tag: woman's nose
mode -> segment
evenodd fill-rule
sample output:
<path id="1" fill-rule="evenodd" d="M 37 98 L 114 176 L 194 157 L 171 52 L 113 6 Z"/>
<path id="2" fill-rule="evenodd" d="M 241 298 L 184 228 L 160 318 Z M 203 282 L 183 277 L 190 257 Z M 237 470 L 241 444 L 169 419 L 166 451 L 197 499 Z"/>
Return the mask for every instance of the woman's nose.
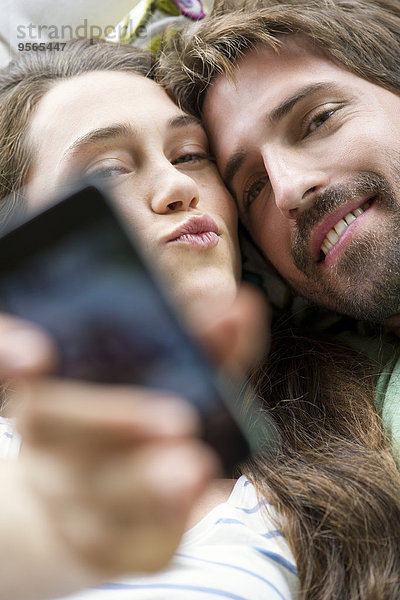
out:
<path id="1" fill-rule="evenodd" d="M 162 173 L 154 174 L 154 178 L 152 185 L 154 191 L 151 201 L 151 208 L 155 213 L 164 214 L 179 211 L 185 211 L 198 205 L 199 199 L 199 191 L 196 182 L 189 176 L 181 172 L 172 165 L 169 166 L 172 168 L 166 168 Z"/>

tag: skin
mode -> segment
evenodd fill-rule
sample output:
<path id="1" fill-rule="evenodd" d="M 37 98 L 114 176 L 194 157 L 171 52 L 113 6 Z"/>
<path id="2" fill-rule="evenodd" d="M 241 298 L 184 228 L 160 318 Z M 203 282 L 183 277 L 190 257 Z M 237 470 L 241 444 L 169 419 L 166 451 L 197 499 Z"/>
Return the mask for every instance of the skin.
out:
<path id="1" fill-rule="evenodd" d="M 198 439 L 199 425 L 197 415 L 182 399 L 134 387 L 107 386 L 55 380 L 48 375 L 54 362 L 54 348 L 45 333 L 28 323 L 0 313 L 0 378 L 11 381 L 8 398 L 23 438 L 19 461 L 0 460 L 2 482 L 7 490 L 0 502 L 0 529 L 2 533 L 1 595 L 14 600 L 43 600 L 60 596 L 127 573 L 159 570 L 170 560 L 184 532 L 218 504 L 227 500 L 235 481 L 215 478 L 220 474 L 217 457 Z M 262 297 L 244 289 L 224 316 L 210 324 L 202 338 L 218 360 L 246 366 L 254 361 L 254 343 L 251 348 L 243 340 L 264 338 L 262 326 L 268 331 L 268 322 Z"/>
<path id="2" fill-rule="evenodd" d="M 208 140 L 199 122 L 184 115 L 157 84 L 138 75 L 115 72 L 88 73 L 56 84 L 42 99 L 32 120 L 29 136 L 35 150 L 35 160 L 29 176 L 28 196 L 33 207 L 38 207 L 56 189 L 66 185 L 74 177 L 97 174 L 111 184 L 113 197 L 124 215 L 127 225 L 136 231 L 145 247 L 154 259 L 179 304 L 191 320 L 218 306 L 221 312 L 231 304 L 236 294 L 240 267 L 237 237 L 237 212 L 233 202 L 220 179 L 213 161 L 209 159 Z M 190 218 L 202 215 L 210 216 L 218 227 L 218 243 L 213 248 L 199 248 L 184 242 L 167 243 L 170 234 Z M 105 129 L 124 125 L 124 131 L 106 135 Z M 93 141 L 93 131 L 103 130 L 103 134 Z"/>
<path id="3" fill-rule="evenodd" d="M 322 305 L 366 320 L 399 322 L 400 273 L 398 269 L 399 209 L 399 152 L 396 132 L 400 129 L 400 97 L 355 75 L 333 62 L 301 36 L 282 37 L 282 46 L 278 54 L 267 47 L 259 47 L 248 53 L 237 63 L 233 80 L 221 74 L 207 93 L 204 105 L 204 120 L 220 172 L 236 199 L 241 218 L 257 244 L 285 279 L 300 293 Z M 372 205 L 354 221 L 324 258 L 320 248 L 327 233 L 346 215 L 372 198 Z"/>
<path id="4" fill-rule="evenodd" d="M 13 381 L 8 395 L 24 439 L 19 462 L 1 462 L 2 481 L 9 493 L 2 498 L 0 526 L 4 548 L 1 575 L 1 595 L 7 598 L 33 600 L 63 595 L 124 573 L 160 569 L 172 556 L 184 531 L 230 495 L 233 480 L 212 480 L 218 473 L 218 458 L 200 441 L 198 417 L 182 399 L 134 387 L 106 386 L 55 380 L 49 375 L 56 361 L 56 350 L 46 334 L 29 324 L 0 313 L 0 378 Z M 237 290 L 239 267 L 235 206 L 208 157 L 207 137 L 198 122 L 187 119 L 156 84 L 141 77 L 123 73 L 93 73 L 55 84 L 40 102 L 28 132 L 36 155 L 26 183 L 30 208 L 38 210 L 50 200 L 55 189 L 67 185 L 72 177 L 96 172 L 106 177 L 129 227 L 134 227 L 168 283 L 174 287 L 177 305 L 186 307 L 185 313 L 193 325 L 201 323 L 201 338 L 219 363 L 251 364 L 263 345 L 255 342 L 264 338 L 260 318 L 268 329 L 264 301 L 247 290 Z M 164 238 L 190 217 L 207 214 L 218 224 L 218 242 L 211 247 L 200 247 L 184 242 L 168 245 Z M 135 133 L 104 137 L 78 147 L 76 141 L 97 129 L 123 124 Z M 217 311 L 211 311 L 217 297 Z"/>

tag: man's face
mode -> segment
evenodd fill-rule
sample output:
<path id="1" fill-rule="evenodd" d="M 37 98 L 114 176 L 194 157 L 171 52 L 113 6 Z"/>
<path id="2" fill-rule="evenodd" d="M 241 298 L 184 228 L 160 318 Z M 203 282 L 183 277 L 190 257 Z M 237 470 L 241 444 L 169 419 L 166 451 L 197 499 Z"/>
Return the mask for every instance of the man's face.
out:
<path id="1" fill-rule="evenodd" d="M 204 118 L 221 173 L 236 198 L 242 220 L 256 242 L 281 274 L 300 293 L 320 304 L 356 317 L 381 322 L 400 312 L 400 97 L 353 74 L 338 66 L 302 38 L 293 36 L 284 41 L 279 55 L 267 47 L 259 47 L 247 54 L 237 65 L 234 82 L 221 75 L 207 93 L 204 106 Z"/>

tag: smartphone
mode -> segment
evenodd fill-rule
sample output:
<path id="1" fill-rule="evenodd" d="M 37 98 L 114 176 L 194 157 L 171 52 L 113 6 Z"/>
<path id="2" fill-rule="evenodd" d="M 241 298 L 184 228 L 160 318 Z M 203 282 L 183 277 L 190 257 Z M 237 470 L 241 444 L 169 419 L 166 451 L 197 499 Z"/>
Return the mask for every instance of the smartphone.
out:
<path id="1" fill-rule="evenodd" d="M 204 440 L 218 452 L 227 473 L 263 443 L 264 429 L 256 420 L 243 417 L 242 404 L 245 393 L 249 402 L 249 389 L 241 382 L 224 381 L 189 334 L 132 232 L 126 229 L 123 219 L 105 191 L 92 183 L 51 204 L 42 212 L 26 220 L 0 238 L 0 309 L 36 323 L 48 331 L 56 343 L 59 353 L 59 376 L 107 384 L 135 384 L 174 392 L 194 406 L 201 418 Z"/>

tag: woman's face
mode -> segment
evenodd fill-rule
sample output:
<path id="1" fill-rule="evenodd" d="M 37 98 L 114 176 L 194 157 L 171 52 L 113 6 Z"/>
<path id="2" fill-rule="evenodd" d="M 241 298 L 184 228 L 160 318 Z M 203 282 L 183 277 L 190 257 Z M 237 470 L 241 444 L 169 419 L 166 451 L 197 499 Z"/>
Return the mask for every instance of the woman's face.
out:
<path id="1" fill-rule="evenodd" d="M 234 299 L 240 266 L 237 238 L 237 217 L 234 203 L 222 183 L 213 162 L 208 156 L 208 141 L 199 122 L 183 113 L 157 84 L 138 75 L 121 72 L 95 72 L 55 83 L 41 100 L 30 124 L 29 137 L 35 156 L 28 180 L 27 193 L 30 204 L 35 208 L 46 202 L 55 190 L 69 184 L 72 179 L 85 175 L 96 175 L 111 184 L 113 197 L 130 225 L 134 228 L 148 251 L 154 258 L 168 286 L 190 317 L 197 315 L 197 306 L 219 306 L 221 311 Z"/>

